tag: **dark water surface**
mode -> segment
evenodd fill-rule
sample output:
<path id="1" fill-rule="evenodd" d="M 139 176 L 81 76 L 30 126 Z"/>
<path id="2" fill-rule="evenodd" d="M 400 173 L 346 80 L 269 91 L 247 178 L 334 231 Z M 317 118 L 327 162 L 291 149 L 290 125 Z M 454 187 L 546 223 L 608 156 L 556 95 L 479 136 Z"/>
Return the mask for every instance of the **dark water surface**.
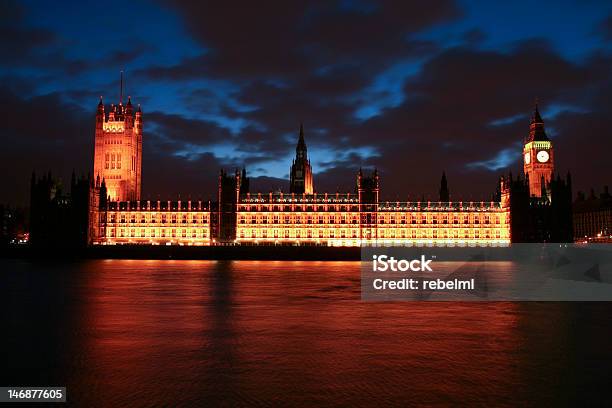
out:
<path id="1" fill-rule="evenodd" d="M 3 386 L 50 385 L 67 387 L 68 401 L 77 406 L 212 406 L 260 405 L 277 406 L 461 405 L 504 406 L 611 404 L 607 392 L 612 380 L 612 304 L 602 303 L 437 303 L 433 302 L 369 303 L 360 301 L 359 262 L 157 261 L 99 260 L 55 264 L 0 260 L 0 293 L 2 308 L 2 382 Z"/>

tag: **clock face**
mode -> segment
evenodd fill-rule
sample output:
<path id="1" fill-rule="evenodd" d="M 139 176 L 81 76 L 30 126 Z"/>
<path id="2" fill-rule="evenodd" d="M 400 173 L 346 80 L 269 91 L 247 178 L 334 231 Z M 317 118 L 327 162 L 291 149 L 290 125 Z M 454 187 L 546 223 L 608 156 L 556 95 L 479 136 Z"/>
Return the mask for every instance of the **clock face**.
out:
<path id="1" fill-rule="evenodd" d="M 539 162 L 544 163 L 548 161 L 549 159 L 549 153 L 546 151 L 543 150 L 538 152 L 536 157 Z"/>
<path id="2" fill-rule="evenodd" d="M 524 161 L 526 164 L 530 164 L 530 153 L 528 152 L 527 151 L 524 155 Z"/>

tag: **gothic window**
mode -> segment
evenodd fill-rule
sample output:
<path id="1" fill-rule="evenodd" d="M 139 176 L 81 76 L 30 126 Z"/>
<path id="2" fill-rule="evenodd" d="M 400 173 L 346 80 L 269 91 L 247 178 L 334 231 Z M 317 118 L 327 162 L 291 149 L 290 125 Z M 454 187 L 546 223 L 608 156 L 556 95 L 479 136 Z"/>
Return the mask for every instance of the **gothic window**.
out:
<path id="1" fill-rule="evenodd" d="M 105 169 L 109 169 L 109 155 L 107 152 L 105 155 Z"/>
<path id="2" fill-rule="evenodd" d="M 119 153 L 117 156 L 117 169 L 121 169 L 121 156 Z"/>

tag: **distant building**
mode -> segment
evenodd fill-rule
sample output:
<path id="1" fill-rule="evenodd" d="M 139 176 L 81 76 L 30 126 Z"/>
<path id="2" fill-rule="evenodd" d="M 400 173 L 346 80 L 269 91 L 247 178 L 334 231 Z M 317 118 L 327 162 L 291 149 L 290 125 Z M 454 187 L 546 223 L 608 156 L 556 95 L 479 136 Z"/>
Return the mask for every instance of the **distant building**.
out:
<path id="1" fill-rule="evenodd" d="M 0 245 L 16 244 L 27 243 L 29 239 L 26 222 L 26 212 L 22 209 L 8 206 L 0 204 Z"/>
<path id="2" fill-rule="evenodd" d="M 592 188 L 587 198 L 583 192 L 579 192 L 576 200 L 573 205 L 573 222 L 574 226 L 575 240 L 579 242 L 612 242 L 612 196 L 609 192 L 608 186 L 604 186 L 603 192 L 597 196 Z"/>
<path id="3" fill-rule="evenodd" d="M 39 178 L 32 174 L 30 193 L 30 221 L 29 242 L 34 246 L 57 247 L 82 247 L 87 245 L 89 241 L 90 199 L 93 187 L 89 178 L 83 177 L 77 179 L 73 172 L 69 193 L 64 193 L 62 183 L 49 173 Z"/>

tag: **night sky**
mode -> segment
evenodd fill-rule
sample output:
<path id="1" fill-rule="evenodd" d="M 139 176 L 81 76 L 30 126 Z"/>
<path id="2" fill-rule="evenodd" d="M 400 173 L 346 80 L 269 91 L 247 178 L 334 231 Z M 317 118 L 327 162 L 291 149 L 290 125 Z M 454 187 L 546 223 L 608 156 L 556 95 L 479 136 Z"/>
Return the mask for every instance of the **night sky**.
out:
<path id="1" fill-rule="evenodd" d="M 353 191 L 357 169 L 379 167 L 383 199 L 436 199 L 441 173 L 446 170 L 453 199 L 489 199 L 501 174 L 520 171 L 521 146 L 536 97 L 555 147 L 557 171 L 573 173 L 574 192 L 612 183 L 612 3 L 608 1 L 511 1 L 418 1 L 199 1 L 189 2 L 99 1 L 95 2 L 23 1 L 13 3 L 0 0 L 0 106 L 0 172 L 2 179 L 0 202 L 21 205 L 27 203 L 30 174 L 50 171 L 68 181 L 73 167 L 78 173 L 91 171 L 96 104 L 102 94 L 106 104 L 119 102 L 119 70 L 126 71 L 126 92 L 144 111 L 143 198 L 214 198 L 217 171 L 245 165 L 252 178 L 251 191 L 288 190 L 288 173 L 297 140 L 299 125 L 303 121 L 317 191 Z"/>

